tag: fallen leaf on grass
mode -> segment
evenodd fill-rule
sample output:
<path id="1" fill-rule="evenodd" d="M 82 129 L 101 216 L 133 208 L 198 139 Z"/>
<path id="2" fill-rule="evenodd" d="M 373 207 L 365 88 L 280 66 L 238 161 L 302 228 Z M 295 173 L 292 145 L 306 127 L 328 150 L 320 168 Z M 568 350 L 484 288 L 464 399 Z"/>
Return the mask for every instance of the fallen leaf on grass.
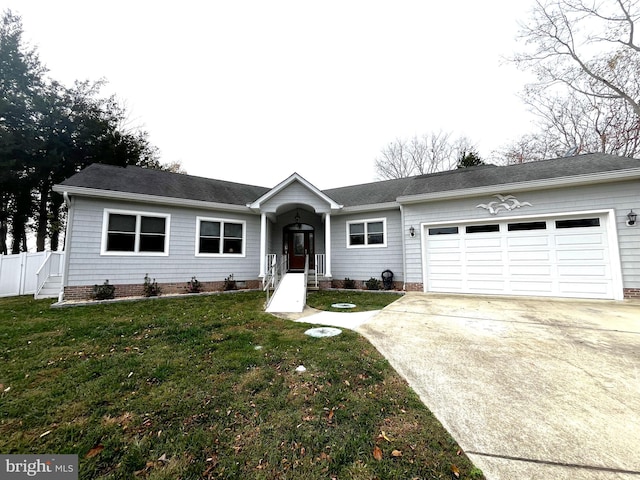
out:
<path id="1" fill-rule="evenodd" d="M 460 472 L 457 466 L 452 464 L 451 466 L 451 470 L 453 474 L 456 478 L 460 478 Z"/>
<path id="2" fill-rule="evenodd" d="M 396 449 L 394 449 L 391 454 L 394 457 L 400 457 L 402 456 L 402 452 Z"/>
<path id="3" fill-rule="evenodd" d="M 373 450 L 373 454 L 374 458 L 378 461 L 382 460 L 383 456 L 382 450 L 377 446 L 375 446 Z"/>
<path id="4" fill-rule="evenodd" d="M 85 456 L 85 458 L 92 458 L 98 455 L 104 448 L 103 444 L 98 444 L 89 450 L 89 451 Z"/>
<path id="5" fill-rule="evenodd" d="M 392 442 L 391 441 L 388 437 L 384 431 L 380 431 L 382 432 L 376 437 L 376 441 L 385 440 L 388 442 Z"/>
<path id="6" fill-rule="evenodd" d="M 325 452 L 321 452 L 318 458 L 318 460 L 323 461 L 331 461 L 331 457 L 327 454 Z"/>

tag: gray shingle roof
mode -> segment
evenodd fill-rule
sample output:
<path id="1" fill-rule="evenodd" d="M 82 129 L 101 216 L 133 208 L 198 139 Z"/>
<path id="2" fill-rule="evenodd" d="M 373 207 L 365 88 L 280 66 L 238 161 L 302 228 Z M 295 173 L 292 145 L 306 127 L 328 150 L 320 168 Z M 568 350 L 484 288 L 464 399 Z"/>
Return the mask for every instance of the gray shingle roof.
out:
<path id="1" fill-rule="evenodd" d="M 462 169 L 415 177 L 403 194 L 404 196 L 427 193 L 431 193 L 496 185 L 500 185 L 599 173 L 634 168 L 640 168 L 640 160 L 604 154 L 586 154 L 576 156 L 519 164 L 498 167 L 494 166 L 482 166 Z"/>
<path id="2" fill-rule="evenodd" d="M 485 165 L 405 178 L 345 187 L 324 191 L 325 194 L 347 207 L 392 201 L 400 197 L 481 187 L 494 185 L 498 187 L 507 184 L 599 173 L 636 168 L 640 168 L 640 160 L 631 158 L 596 153 L 506 166 Z"/>
<path id="3" fill-rule="evenodd" d="M 337 188 L 323 191 L 323 193 L 337 202 L 345 206 L 367 205 L 393 202 L 406 190 L 415 177 L 406 177 L 408 178 L 395 179 L 364 184 Z"/>
<path id="4" fill-rule="evenodd" d="M 93 164 L 61 183 L 61 185 L 81 187 L 112 191 L 150 195 L 236 205 L 245 205 L 266 193 L 270 188 L 254 186 L 231 182 L 130 166 L 125 168 L 101 164 Z"/>
<path id="5" fill-rule="evenodd" d="M 350 186 L 326 190 L 323 193 L 345 207 L 369 205 L 393 202 L 399 197 L 482 187 L 495 185 L 497 188 L 501 185 L 606 172 L 611 171 L 640 168 L 640 160 L 597 153 L 501 167 L 490 165 L 461 169 L 438 173 Z M 93 164 L 61 183 L 61 185 L 192 200 L 235 205 L 245 205 L 254 201 L 269 191 L 269 188 L 129 166 L 125 168 L 99 164 Z"/>

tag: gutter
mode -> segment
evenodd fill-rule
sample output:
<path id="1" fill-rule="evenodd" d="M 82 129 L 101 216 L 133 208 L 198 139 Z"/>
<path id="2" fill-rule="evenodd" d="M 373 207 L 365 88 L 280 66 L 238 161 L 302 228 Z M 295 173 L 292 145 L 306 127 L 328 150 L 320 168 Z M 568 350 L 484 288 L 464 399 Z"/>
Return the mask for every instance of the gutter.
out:
<path id="1" fill-rule="evenodd" d="M 363 205 L 351 206 L 343 207 L 340 211 L 332 213 L 334 215 L 343 215 L 351 213 L 356 213 L 373 211 L 394 209 L 395 210 L 399 209 L 401 206 L 399 203 L 394 201 L 395 202 L 388 202 L 375 204 Z"/>

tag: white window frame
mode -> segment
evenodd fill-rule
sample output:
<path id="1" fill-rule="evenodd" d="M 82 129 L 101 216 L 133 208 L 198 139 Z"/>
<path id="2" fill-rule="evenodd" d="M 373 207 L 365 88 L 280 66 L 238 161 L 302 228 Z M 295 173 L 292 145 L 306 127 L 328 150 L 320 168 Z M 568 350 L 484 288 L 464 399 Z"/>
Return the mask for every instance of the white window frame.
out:
<path id="1" fill-rule="evenodd" d="M 195 257 L 215 257 L 238 258 L 246 257 L 246 221 L 228 218 L 222 218 L 206 217 L 196 216 L 196 223 L 195 248 Z M 199 249 L 200 247 L 200 230 L 202 221 L 213 222 L 219 222 L 221 235 L 220 240 L 220 245 L 222 250 L 224 239 L 224 223 L 240 224 L 242 228 L 242 251 L 240 254 L 236 253 L 200 253 Z"/>
<path id="2" fill-rule="evenodd" d="M 372 218 L 346 221 L 346 248 L 351 249 L 374 248 L 383 248 L 387 247 L 387 220 L 385 216 L 381 218 Z M 379 244 L 368 244 L 368 223 L 377 223 L 382 221 L 383 227 L 383 242 Z M 364 235 L 365 243 L 361 245 L 350 245 L 350 226 L 354 224 L 364 224 Z"/>
<path id="3" fill-rule="evenodd" d="M 170 232 L 170 225 L 171 215 L 154 212 L 141 211 L 135 210 L 104 209 L 103 214 L 102 236 L 101 245 L 101 256 L 169 256 Z M 127 215 L 136 217 L 135 239 L 134 251 L 107 251 L 108 239 L 109 217 L 112 214 Z M 141 217 L 165 218 L 164 252 L 144 252 L 139 251 L 140 246 L 141 226 Z"/>

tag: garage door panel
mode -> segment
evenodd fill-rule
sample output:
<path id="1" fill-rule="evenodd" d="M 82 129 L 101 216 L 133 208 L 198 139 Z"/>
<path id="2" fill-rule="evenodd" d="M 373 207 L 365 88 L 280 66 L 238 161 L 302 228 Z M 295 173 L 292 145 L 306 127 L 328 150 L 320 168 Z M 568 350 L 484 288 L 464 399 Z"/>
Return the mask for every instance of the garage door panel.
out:
<path id="1" fill-rule="evenodd" d="M 581 262 L 589 260 L 601 260 L 604 264 L 607 260 L 608 252 L 601 248 L 599 249 L 557 249 L 556 256 L 559 261 L 574 261 Z"/>
<path id="2" fill-rule="evenodd" d="M 467 261 L 471 263 L 482 262 L 502 262 L 503 255 L 502 251 L 483 251 L 479 252 L 473 251 L 475 252 L 467 252 L 466 257 Z"/>
<path id="3" fill-rule="evenodd" d="M 552 267 L 543 265 L 523 265 L 521 266 L 510 266 L 508 272 L 509 276 L 526 276 L 530 277 L 541 276 L 545 277 L 552 274 Z"/>
<path id="4" fill-rule="evenodd" d="M 445 252 L 434 252 L 429 255 L 429 261 L 436 263 L 446 262 L 451 263 L 457 263 L 459 260 L 460 252 L 456 250 L 457 251 Z"/>
<path id="5" fill-rule="evenodd" d="M 510 236 L 507 237 L 507 246 L 510 248 L 516 247 L 520 247 L 529 248 L 533 246 L 544 247 L 549 247 L 549 240 L 548 236 L 544 236 L 536 235 L 527 236 L 527 232 L 510 232 Z"/>
<path id="6" fill-rule="evenodd" d="M 432 280 L 431 289 L 430 291 L 437 292 L 463 292 L 461 280 L 447 279 L 436 279 L 438 278 Z"/>
<path id="7" fill-rule="evenodd" d="M 429 242 L 433 248 L 439 249 L 440 248 L 459 249 L 461 241 L 459 238 L 450 238 L 453 237 L 448 235 L 446 236 L 433 236 L 429 238 Z"/>
<path id="8" fill-rule="evenodd" d="M 510 283 L 511 291 L 515 294 L 530 294 L 534 293 L 538 295 L 551 295 L 554 287 L 553 282 L 546 280 L 533 281 L 527 280 L 523 281 L 511 280 Z"/>
<path id="9" fill-rule="evenodd" d="M 467 281 L 467 288 L 464 290 L 470 293 L 491 293 L 498 294 L 504 291 L 505 287 L 505 281 L 494 281 L 484 280 L 482 281 Z"/>
<path id="10" fill-rule="evenodd" d="M 502 239 L 494 237 L 495 238 L 481 238 L 475 237 L 471 239 L 465 239 L 465 246 L 470 249 L 476 248 L 480 249 L 489 250 L 493 248 L 500 248 L 502 245 Z"/>
<path id="11" fill-rule="evenodd" d="M 448 276 L 452 277 L 459 276 L 463 273 L 463 267 L 460 265 L 445 265 L 433 264 L 432 267 L 431 272 L 434 277 L 441 276 Z"/>
<path id="12" fill-rule="evenodd" d="M 543 261 L 545 262 L 550 261 L 550 254 L 549 250 L 545 249 L 546 250 L 531 250 L 509 251 L 507 253 L 507 258 L 509 262 L 518 262 Z"/>
<path id="13" fill-rule="evenodd" d="M 611 285 L 608 283 L 601 282 L 597 283 L 579 282 L 560 282 L 559 286 L 561 295 L 564 296 L 583 296 L 588 293 L 591 298 L 612 298 L 613 295 Z"/>
<path id="14" fill-rule="evenodd" d="M 497 231 L 478 231 L 478 227 L 458 225 L 456 235 L 430 236 L 425 228 L 426 290 L 442 292 L 535 295 L 598 298 L 614 298 L 614 285 L 606 226 L 608 223 L 606 217 L 601 217 L 591 226 L 582 226 L 594 217 L 575 216 L 560 220 L 552 219 L 536 219 L 534 223 L 529 219 L 521 224 L 516 220 L 496 222 L 500 226 Z M 537 227 L 527 229 L 528 224 Z"/>
<path id="15" fill-rule="evenodd" d="M 470 276 L 475 275 L 481 275 L 488 276 L 495 275 L 502 276 L 504 273 L 504 269 L 502 265 L 484 264 L 486 265 L 470 265 L 467 267 L 467 271 Z"/>
<path id="16" fill-rule="evenodd" d="M 579 265 L 573 265 L 569 266 L 558 266 L 558 271 L 561 277 L 606 277 L 608 273 L 607 267 L 602 265 L 593 266 Z"/>
<path id="17" fill-rule="evenodd" d="M 560 247 L 566 245 L 574 245 L 589 246 L 587 245 L 599 246 L 603 244 L 603 234 L 575 234 L 570 235 L 557 235 L 555 241 L 556 241 L 556 245 Z"/>

